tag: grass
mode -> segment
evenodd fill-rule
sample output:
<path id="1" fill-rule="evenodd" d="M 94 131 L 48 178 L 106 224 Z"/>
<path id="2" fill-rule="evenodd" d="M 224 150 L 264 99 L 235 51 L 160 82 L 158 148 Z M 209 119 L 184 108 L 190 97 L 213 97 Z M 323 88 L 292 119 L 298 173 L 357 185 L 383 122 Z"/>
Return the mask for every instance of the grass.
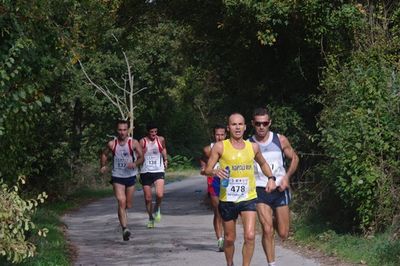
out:
<path id="1" fill-rule="evenodd" d="M 38 208 L 32 219 L 38 228 L 47 228 L 49 231 L 46 237 L 31 236 L 30 241 L 36 244 L 37 249 L 37 253 L 35 257 L 26 259 L 24 262 L 16 265 L 31 266 L 67 266 L 72 264 L 71 256 L 73 252 L 67 242 L 64 235 L 64 225 L 61 220 L 61 216 L 67 212 L 76 209 L 85 204 L 91 201 L 113 195 L 112 187 L 109 185 L 93 185 L 94 189 L 88 188 L 78 190 L 71 194 L 61 201 L 46 203 Z M 172 169 L 166 172 L 166 183 L 169 183 L 182 180 L 186 177 L 199 174 L 198 169 Z M 15 265 L 8 262 L 0 257 L 0 265 Z M 138 181 L 135 189 L 140 190 L 141 186 Z"/>
<path id="2" fill-rule="evenodd" d="M 350 263 L 365 264 L 370 266 L 379 265 L 384 265 L 389 266 L 400 265 L 400 240 L 391 240 L 391 236 L 390 232 L 378 234 L 372 237 L 365 237 L 357 235 L 345 234 L 339 234 L 325 226 L 314 223 L 307 223 L 298 221 L 294 221 L 294 240 L 297 242 L 317 249 L 328 255 L 336 256 Z"/>

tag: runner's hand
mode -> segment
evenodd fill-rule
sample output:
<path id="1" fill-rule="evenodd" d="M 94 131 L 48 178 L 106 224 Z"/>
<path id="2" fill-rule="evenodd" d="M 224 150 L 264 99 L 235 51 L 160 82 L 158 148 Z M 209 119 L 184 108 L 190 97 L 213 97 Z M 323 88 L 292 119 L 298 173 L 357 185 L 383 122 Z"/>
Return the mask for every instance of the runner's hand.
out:
<path id="1" fill-rule="evenodd" d="M 212 176 L 218 176 L 220 178 L 229 178 L 229 172 L 225 169 L 217 168 L 219 169 L 214 170 L 214 175 Z"/>
<path id="2" fill-rule="evenodd" d="M 280 187 L 279 185 L 278 190 L 282 192 L 283 191 L 287 189 L 288 187 L 289 189 L 289 178 L 286 176 L 284 176 L 281 181 L 280 183 Z"/>
<path id="3" fill-rule="evenodd" d="M 100 168 L 100 172 L 103 174 L 104 174 L 108 171 L 108 167 L 107 166 L 103 166 Z"/>
<path id="4" fill-rule="evenodd" d="M 269 178 L 267 185 L 265 189 L 266 192 L 269 193 L 276 189 L 276 182 L 271 178 L 270 180 Z"/>
<path id="5" fill-rule="evenodd" d="M 133 162 L 129 163 L 127 163 L 127 167 L 128 169 L 132 169 L 136 168 L 136 164 Z"/>

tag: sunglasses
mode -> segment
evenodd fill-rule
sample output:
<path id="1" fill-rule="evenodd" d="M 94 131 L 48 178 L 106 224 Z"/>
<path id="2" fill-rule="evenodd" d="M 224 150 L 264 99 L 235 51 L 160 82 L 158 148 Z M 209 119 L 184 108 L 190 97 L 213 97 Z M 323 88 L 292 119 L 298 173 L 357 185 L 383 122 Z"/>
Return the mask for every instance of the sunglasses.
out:
<path id="1" fill-rule="evenodd" d="M 270 123 L 270 121 L 259 122 L 255 121 L 257 122 L 254 122 L 255 126 L 260 127 L 262 125 L 265 127 L 269 125 Z"/>

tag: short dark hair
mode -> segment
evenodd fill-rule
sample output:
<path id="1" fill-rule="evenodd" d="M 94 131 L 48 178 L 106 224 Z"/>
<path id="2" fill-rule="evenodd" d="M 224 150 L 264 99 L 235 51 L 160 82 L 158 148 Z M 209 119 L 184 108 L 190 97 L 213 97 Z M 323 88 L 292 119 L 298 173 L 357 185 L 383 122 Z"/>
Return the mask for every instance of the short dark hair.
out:
<path id="1" fill-rule="evenodd" d="M 126 124 L 128 127 L 129 129 L 130 125 L 129 120 L 122 119 L 118 119 L 116 123 L 117 128 L 119 124 Z"/>
<path id="2" fill-rule="evenodd" d="M 216 131 L 218 129 L 224 129 L 226 132 L 226 126 L 224 126 L 220 124 L 216 124 L 213 128 L 214 135 Z"/>
<path id="3" fill-rule="evenodd" d="M 268 115 L 270 119 L 270 116 L 271 118 L 270 113 L 267 107 L 259 107 L 255 109 L 254 108 L 253 115 L 253 119 L 255 116 L 259 116 Z"/>
<path id="4" fill-rule="evenodd" d="M 146 127 L 147 131 L 151 130 L 152 129 L 158 129 L 158 127 L 156 123 L 154 122 L 151 122 L 147 123 Z"/>

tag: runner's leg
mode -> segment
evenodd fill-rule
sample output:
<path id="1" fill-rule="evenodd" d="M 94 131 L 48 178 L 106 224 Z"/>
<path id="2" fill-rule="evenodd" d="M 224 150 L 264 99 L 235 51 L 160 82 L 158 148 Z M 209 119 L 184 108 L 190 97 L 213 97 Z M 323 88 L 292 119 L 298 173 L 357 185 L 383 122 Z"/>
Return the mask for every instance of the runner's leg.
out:
<path id="1" fill-rule="evenodd" d="M 154 210 L 157 212 L 161 206 L 162 198 L 163 200 L 164 190 L 164 183 L 165 183 L 164 179 L 158 179 L 153 183 L 155 184 L 156 196 L 156 202 Z"/>
<path id="2" fill-rule="evenodd" d="M 236 220 L 232 220 L 228 221 L 223 221 L 224 233 L 224 240 L 225 242 L 224 251 L 227 263 L 228 266 L 233 264 L 233 260 L 235 247 L 234 244 L 236 237 Z"/>
<path id="3" fill-rule="evenodd" d="M 126 187 L 125 191 L 126 199 L 126 209 L 132 208 L 133 202 L 133 197 L 135 189 L 135 185 Z"/>
<path id="4" fill-rule="evenodd" d="M 143 189 L 145 202 L 146 210 L 148 214 L 149 218 L 149 220 L 153 220 L 153 214 L 152 197 L 152 190 L 151 185 L 143 185 Z"/>
<path id="5" fill-rule="evenodd" d="M 120 223 L 121 227 L 126 228 L 127 224 L 126 208 L 126 204 L 125 185 L 113 182 L 113 188 L 115 196 L 118 202 L 118 216 Z"/>
<path id="6" fill-rule="evenodd" d="M 256 212 L 254 211 L 243 211 L 240 213 L 243 225 L 244 233 L 244 242 L 242 250 L 243 262 L 243 266 L 249 266 L 254 252 L 255 240 L 255 230 Z"/>
<path id="7" fill-rule="evenodd" d="M 217 196 L 210 196 L 211 201 L 211 205 L 213 209 L 214 215 L 213 220 L 213 224 L 217 240 L 221 238 L 223 235 L 223 230 L 222 219 L 219 212 L 218 207 L 219 201 L 219 197 Z"/>
<path id="8" fill-rule="evenodd" d="M 289 229 L 290 217 L 289 207 L 287 205 L 285 206 L 277 207 L 276 210 L 276 214 L 277 230 L 280 237 L 282 241 L 285 241 L 288 237 L 289 233 Z"/>
<path id="9" fill-rule="evenodd" d="M 259 203 L 256 206 L 259 219 L 260 222 L 262 227 L 262 245 L 265 253 L 267 257 L 267 261 L 270 262 L 274 262 L 275 260 L 275 248 L 274 237 L 273 216 L 273 212 L 271 208 L 267 204 Z"/>

